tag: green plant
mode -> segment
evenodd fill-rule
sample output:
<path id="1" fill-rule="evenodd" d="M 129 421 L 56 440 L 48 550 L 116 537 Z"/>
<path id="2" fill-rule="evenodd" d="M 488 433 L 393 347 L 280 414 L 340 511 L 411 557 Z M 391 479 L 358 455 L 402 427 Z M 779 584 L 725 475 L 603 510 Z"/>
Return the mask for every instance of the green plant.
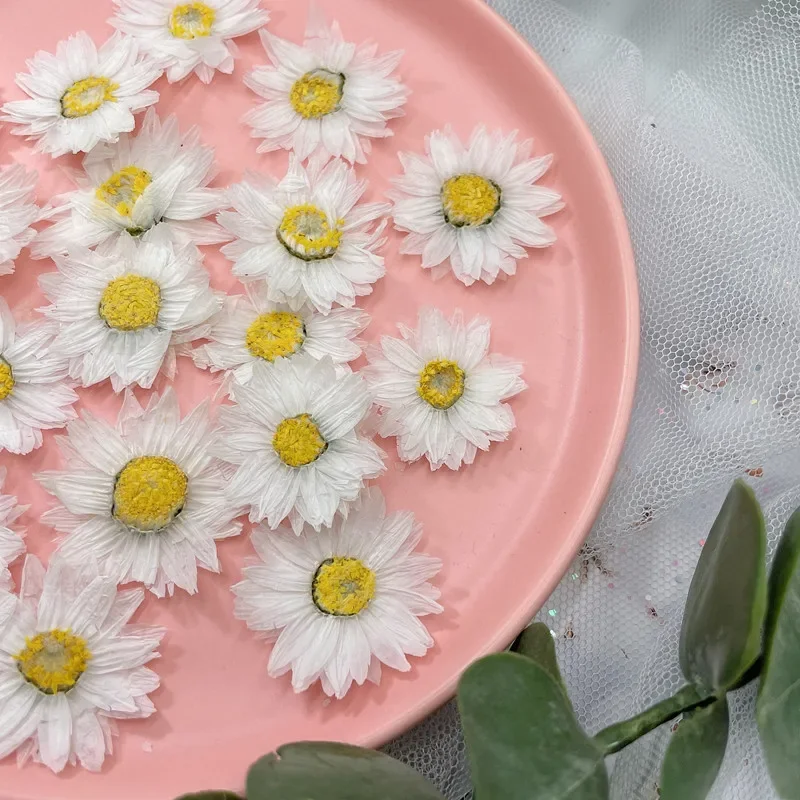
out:
<path id="1" fill-rule="evenodd" d="M 461 678 L 458 697 L 477 800 L 605 800 L 609 791 L 605 759 L 669 720 L 682 717 L 666 751 L 661 773 L 661 800 L 703 800 L 711 789 L 724 755 L 728 736 L 728 694 L 761 677 L 756 716 L 769 770 L 777 792 L 786 800 L 800 800 L 800 761 L 795 754 L 800 718 L 800 509 L 788 521 L 767 582 L 765 563 L 766 539 L 762 513 L 752 490 L 743 482 L 734 483 L 707 538 L 688 593 L 678 655 L 687 684 L 670 697 L 635 716 L 589 736 L 579 726 L 559 672 L 553 641 L 547 627 L 537 622 L 522 633 L 509 652 L 488 656 L 472 664 Z M 419 775 L 386 755 L 340 744 L 303 743 L 286 746 L 254 763 L 247 775 L 246 800 L 442 800 L 440 793 Z M 233 800 L 235 794 L 215 792 L 184 796 L 181 800 Z"/>

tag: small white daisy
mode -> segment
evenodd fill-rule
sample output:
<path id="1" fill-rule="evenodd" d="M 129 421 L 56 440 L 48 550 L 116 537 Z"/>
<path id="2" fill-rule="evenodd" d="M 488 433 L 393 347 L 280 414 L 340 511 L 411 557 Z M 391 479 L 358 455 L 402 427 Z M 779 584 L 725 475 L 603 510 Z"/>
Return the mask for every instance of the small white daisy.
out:
<path id="1" fill-rule="evenodd" d="M 262 30 L 259 34 L 272 66 L 259 66 L 245 76 L 245 84 L 266 101 L 246 114 L 243 121 L 253 127 L 252 136 L 264 139 L 257 151 L 267 152 L 279 149 L 293 149 L 301 161 L 315 153 L 328 157 L 342 157 L 351 162 L 365 163 L 371 148 L 371 139 L 392 136 L 386 122 L 402 115 L 408 91 L 393 74 L 402 57 L 402 50 L 378 56 L 376 43 L 366 42 L 358 45 L 345 41 L 337 21 L 329 26 L 319 13 L 311 12 L 304 45 L 299 46 Z"/>
<path id="2" fill-rule="evenodd" d="M 397 229 L 408 233 L 401 246 L 401 253 L 421 254 L 423 268 L 433 268 L 436 277 L 446 273 L 448 258 L 454 275 L 467 286 L 481 279 L 490 285 L 501 272 L 510 275 L 515 273 L 517 260 L 527 257 L 526 247 L 547 247 L 556 240 L 553 230 L 539 219 L 563 208 L 561 197 L 555 190 L 535 184 L 552 163 L 552 155 L 529 158 L 532 141 L 517 142 L 516 132 L 507 135 L 497 132 L 490 134 L 481 126 L 475 129 L 466 148 L 451 130 L 433 132 L 426 139 L 426 157 L 409 153 L 399 154 L 405 173 L 392 181 L 396 188 L 388 194 L 394 201 L 394 222 Z"/>
<path id="3" fill-rule="evenodd" d="M 437 309 L 422 309 L 416 331 L 398 325 L 403 338 L 382 337 L 380 349 L 368 354 L 371 363 L 363 372 L 371 387 L 377 404 L 383 409 L 379 433 L 385 437 L 396 436 L 399 457 L 405 461 L 414 461 L 425 455 L 433 470 L 445 465 L 453 470 L 473 462 L 477 449 L 488 450 L 491 441 L 504 441 L 515 426 L 513 411 L 504 401 L 525 389 L 521 363 L 489 354 L 490 321 L 476 318 L 465 324 L 461 312 L 456 312 L 450 321 Z"/>
<path id="4" fill-rule="evenodd" d="M 34 204 L 34 198 L 37 176 L 36 172 L 26 170 L 21 164 L 16 164 L 0 168 L 0 276 L 14 273 L 15 264 L 14 260 L 18 257 L 23 247 L 27 246 L 36 236 L 36 231 L 30 226 L 40 218 L 40 209 Z"/>
<path id="5" fill-rule="evenodd" d="M 209 275 L 199 262 L 197 249 L 190 245 L 175 250 L 169 240 L 157 241 L 155 235 L 152 241 L 138 241 L 131 237 L 121 237 L 96 251 L 76 249 L 67 257 L 55 257 L 59 271 L 39 276 L 40 286 L 52 304 L 40 310 L 59 324 L 59 331 L 52 345 L 52 352 L 69 362 L 69 374 L 83 386 L 90 386 L 110 378 L 115 392 L 134 384 L 150 388 L 160 371 L 174 378 L 177 347 L 208 335 L 208 321 L 221 307 L 222 297 L 209 289 Z"/>
<path id="6" fill-rule="evenodd" d="M 194 71 L 203 83 L 210 83 L 216 70 L 228 74 L 232 73 L 237 49 L 232 40 L 262 27 L 269 19 L 269 12 L 259 7 L 259 0 L 146 0 L 113 0 L 118 8 L 115 16 L 109 20 L 111 25 L 136 39 L 140 49 L 166 70 L 167 77 L 170 82 L 180 81 Z"/>
<path id="7" fill-rule="evenodd" d="M 434 641 L 418 617 L 441 612 L 438 589 L 427 581 L 442 569 L 439 559 L 414 552 L 423 530 L 408 510 L 387 515 L 383 495 L 375 488 L 364 492 L 358 506 L 348 516 L 317 532 L 305 527 L 297 538 L 285 530 L 270 531 L 262 526 L 253 531 L 252 540 L 259 557 L 243 569 L 244 580 L 232 588 L 236 595 L 235 614 L 250 627 L 276 640 L 268 666 L 270 676 L 277 677 L 291 670 L 293 690 L 301 693 L 319 679 L 325 693 L 342 699 L 355 681 L 359 686 L 367 679 L 379 683 L 382 663 L 395 670 L 410 671 L 407 655 L 423 657 Z"/>
<path id="8" fill-rule="evenodd" d="M 29 507 L 18 505 L 16 496 L 0 494 L 0 590 L 9 590 L 13 584 L 8 569 L 8 565 L 22 554 L 25 550 L 24 540 L 19 530 L 15 530 L 11 527 L 19 517 Z M 0 467 L 0 488 L 4 484 L 7 474 L 7 467 Z"/>
<path id="9" fill-rule="evenodd" d="M 163 227 L 177 243 L 212 244 L 230 239 L 215 222 L 204 218 L 226 206 L 224 191 L 207 187 L 216 175 L 213 147 L 201 144 L 196 126 L 181 136 L 176 117 L 171 116 L 162 122 L 154 109 L 149 109 L 136 136 L 122 135 L 116 144 L 100 144 L 82 160 L 85 174 L 77 177 L 79 188 L 57 199 L 56 209 L 48 215 L 58 221 L 39 234 L 32 247 L 35 258 L 65 253 L 73 246 L 93 247 L 113 237 L 144 234 L 145 240 Z"/>
<path id="10" fill-rule="evenodd" d="M 329 355 L 318 361 L 303 353 L 291 359 L 280 359 L 255 371 L 247 385 L 236 385 L 231 393 L 237 405 L 220 408 L 221 430 L 217 447 L 220 457 L 238 468 L 229 485 L 229 500 L 235 506 L 250 506 L 250 521 L 257 522 L 266 519 L 274 529 L 288 516 L 294 530 L 300 534 L 304 521 L 315 528 L 331 524 L 337 511 L 346 512 L 348 505 L 356 500 L 366 480 L 377 477 L 385 470 L 382 451 L 371 441 L 359 434 L 358 429 L 371 408 L 371 399 L 363 379 L 356 374 L 339 374 Z"/>
<path id="11" fill-rule="evenodd" d="M 278 183 L 268 176 L 249 174 L 246 181 L 230 188 L 228 196 L 235 210 L 218 214 L 218 221 L 237 238 L 222 248 L 222 252 L 234 262 L 233 273 L 246 282 L 265 278 L 269 300 L 287 303 L 296 311 L 307 301 L 322 313 L 329 313 L 334 302 L 352 308 L 358 296 L 370 295 L 374 283 L 385 274 L 384 260 L 377 252 L 384 243 L 385 219 L 376 226 L 374 222 L 390 211 L 385 203 L 357 203 L 367 187 L 367 180 L 358 180 L 353 169 L 338 158 L 326 163 L 315 157 L 305 169 L 292 155 L 287 175 Z"/>
<path id="12" fill-rule="evenodd" d="M 148 695 L 159 687 L 159 677 L 144 665 L 158 657 L 157 649 L 166 630 L 159 627 L 126 624 L 144 599 L 141 588 L 117 593 L 114 581 L 99 574 L 91 561 L 76 567 L 55 556 L 46 572 L 37 558 L 29 555 L 25 561 L 19 597 L 5 592 L 0 594 L 0 759 L 16 751 L 19 766 L 31 759 L 59 773 L 69 762 L 97 772 L 101 768 L 106 754 L 112 752 L 112 736 L 116 734 L 116 719 L 145 718 L 156 712 Z"/>
<path id="13" fill-rule="evenodd" d="M 291 358 L 304 352 L 317 360 L 328 355 L 336 365 L 344 365 L 360 356 L 363 350 L 355 337 L 364 330 L 369 322 L 369 315 L 358 309 L 336 309 L 324 316 L 305 305 L 294 312 L 287 305 L 274 303 L 266 299 L 266 287 L 262 284 L 250 284 L 246 286 L 247 295 L 226 296 L 222 310 L 214 317 L 208 336 L 209 342 L 193 350 L 191 355 L 197 366 L 211 371 L 230 370 L 237 383 L 248 383 L 256 364 L 273 362 L 280 358 Z"/>
<path id="14" fill-rule="evenodd" d="M 153 396 L 144 412 L 131 392 L 127 394 L 116 427 L 85 412 L 82 419 L 69 424 L 68 435 L 60 443 L 68 469 L 41 473 L 38 480 L 64 504 L 44 513 L 41 519 L 66 535 L 59 543 L 59 553 L 78 564 L 95 558 L 102 572 L 120 583 L 140 581 L 157 596 L 172 595 L 176 585 L 191 594 L 197 592 L 197 567 L 219 573 L 216 540 L 240 534 L 241 525 L 233 520 L 241 512 L 230 505 L 224 497 L 225 479 L 218 461 L 210 454 L 214 439 L 207 403 L 198 406 L 182 420 L 176 395 L 168 388 L 161 397 Z"/>
<path id="15" fill-rule="evenodd" d="M 64 427 L 76 414 L 72 406 L 79 398 L 65 380 L 68 376 L 68 364 L 51 352 L 51 345 L 56 327 L 42 320 L 17 326 L 5 299 L 0 296 L 0 449 L 19 454 L 26 454 L 42 445 L 42 431 Z"/>
<path id="16" fill-rule="evenodd" d="M 37 148 L 56 157 L 67 153 L 88 152 L 100 141 L 116 141 L 121 133 L 133 130 L 135 113 L 155 103 L 159 97 L 158 92 L 147 89 L 163 72 L 157 65 L 141 56 L 134 40 L 116 33 L 98 49 L 87 33 L 80 32 L 58 43 L 55 55 L 42 51 L 26 62 L 29 74 L 17 73 L 16 82 L 28 95 L 30 99 L 6 102 L 0 110 L 0 120 L 19 124 L 12 132 L 37 140 Z"/>

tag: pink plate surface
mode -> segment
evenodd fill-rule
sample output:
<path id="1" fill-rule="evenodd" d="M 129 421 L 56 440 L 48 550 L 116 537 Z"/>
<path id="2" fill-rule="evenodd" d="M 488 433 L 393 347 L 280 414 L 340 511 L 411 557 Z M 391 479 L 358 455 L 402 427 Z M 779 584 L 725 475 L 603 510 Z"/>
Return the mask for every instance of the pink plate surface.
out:
<path id="1" fill-rule="evenodd" d="M 393 233 L 386 250 L 387 276 L 362 304 L 374 317 L 366 339 L 394 332 L 397 321 L 412 323 L 421 304 L 488 315 L 493 321 L 492 350 L 525 361 L 529 390 L 511 401 L 519 426 L 512 436 L 459 472 L 397 463 L 393 441 L 385 441 L 390 467 L 380 482 L 390 509 L 411 508 L 425 525 L 423 549 L 444 561 L 439 583 L 446 612 L 427 621 L 437 645 L 405 675 L 384 670 L 382 685 L 357 687 L 342 701 L 328 701 L 319 689 L 293 695 L 288 679 L 270 679 L 265 672 L 269 649 L 233 617 L 230 588 L 251 548 L 247 535 L 219 543 L 222 574 L 201 573 L 198 595 L 146 601 L 136 621 L 165 624 L 170 630 L 155 663 L 163 684 L 153 697 L 159 712 L 149 720 L 122 722 L 115 750 L 99 775 L 68 767 L 60 777 L 33 763 L 19 771 L 12 756 L 0 764 L 0 796 L 5 800 L 167 800 L 191 789 L 241 787 L 248 763 L 284 742 L 307 739 L 341 740 L 375 747 L 407 729 L 453 695 L 459 675 L 474 658 L 506 646 L 545 600 L 581 544 L 607 490 L 622 445 L 631 406 L 636 371 L 638 311 L 635 271 L 621 207 L 601 155 L 564 91 L 529 47 L 479 0 L 321 0 L 324 11 L 340 20 L 348 40 L 376 39 L 383 50 L 404 48 L 401 75 L 412 91 L 406 116 L 393 124 L 394 138 L 377 142 L 364 173 L 371 179 L 370 200 L 380 197 L 399 168 L 397 150 L 422 150 L 425 133 L 450 122 L 463 137 L 479 122 L 534 137 L 536 154 L 555 153 L 555 164 L 542 181 L 563 193 L 567 208 L 550 218 L 560 238 L 553 248 L 532 252 L 512 280 L 466 288 L 449 276 L 435 283 L 415 258 L 398 255 L 399 236 Z M 216 147 L 221 187 L 238 180 L 248 167 L 282 175 L 287 154 L 256 155 L 256 143 L 238 120 L 255 99 L 241 82 L 249 66 L 266 61 L 256 34 L 239 39 L 242 55 L 232 76 L 217 75 L 209 88 L 192 77 L 179 86 L 159 81 L 161 115 L 176 112 L 184 128 L 199 123 L 204 140 Z M 1 8 L 0 99 L 22 97 L 12 78 L 38 48 L 53 52 L 57 41 L 83 28 L 101 43 L 110 33 L 111 0 L 4 0 Z M 1 456 L 9 474 L 6 490 L 32 506 L 23 517 L 29 550 L 44 557 L 52 550 L 52 533 L 37 517 L 52 502 L 31 474 L 60 465 L 53 434 L 46 434 L 44 447 L 28 457 Z M 63 166 L 78 167 L 80 159 L 39 157 L 7 128 L 0 129 L 0 164 L 16 159 L 40 170 L 39 201 L 70 187 Z M 42 301 L 36 277 L 54 265 L 21 257 L 14 276 L 0 278 L 0 287 L 19 319 L 31 318 Z M 303 38 L 306 2 L 270 2 L 271 30 L 294 41 Z M 184 412 L 213 391 L 209 376 L 182 362 L 176 381 Z M 121 403 L 108 386 L 82 391 L 82 405 L 112 417 Z M 241 291 L 219 251 L 207 247 L 206 262 L 217 289 Z"/>

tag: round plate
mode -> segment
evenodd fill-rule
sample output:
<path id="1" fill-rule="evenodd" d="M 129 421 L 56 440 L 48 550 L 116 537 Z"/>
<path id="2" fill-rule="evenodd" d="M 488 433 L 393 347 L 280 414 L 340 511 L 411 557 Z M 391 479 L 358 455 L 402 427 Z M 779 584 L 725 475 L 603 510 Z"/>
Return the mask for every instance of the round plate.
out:
<path id="1" fill-rule="evenodd" d="M 370 179 L 369 199 L 379 199 L 398 170 L 397 150 L 422 151 L 426 132 L 449 123 L 465 138 L 479 122 L 535 138 L 535 154 L 555 153 L 554 165 L 541 181 L 563 193 L 567 208 L 549 219 L 559 236 L 553 248 L 531 252 L 511 280 L 466 288 L 450 275 L 435 283 L 416 258 L 398 255 L 399 236 L 393 232 L 386 250 L 387 276 L 362 304 L 374 317 L 365 338 L 396 333 L 396 322 L 414 323 L 419 306 L 427 304 L 492 318 L 492 351 L 523 360 L 529 390 L 510 401 L 519 425 L 510 437 L 458 472 L 398 463 L 391 439 L 383 442 L 389 455 L 388 473 L 379 481 L 390 509 L 411 508 L 425 526 L 422 550 L 442 558 L 444 567 L 438 580 L 446 613 L 426 620 L 436 646 L 405 675 L 386 670 L 380 686 L 355 687 L 343 701 L 329 701 L 317 687 L 295 696 L 287 677 L 272 680 L 265 672 L 270 648 L 234 619 L 231 586 L 251 548 L 247 534 L 219 543 L 222 573 L 201 573 L 198 595 L 146 600 L 136 621 L 166 625 L 169 631 L 154 666 L 163 683 L 153 696 L 158 712 L 149 720 L 121 721 L 114 751 L 98 775 L 68 767 L 60 777 L 33 763 L 19 771 L 12 756 L 0 764 L 0 794 L 11 800 L 167 800 L 191 789 L 242 787 L 247 765 L 282 743 L 304 739 L 335 740 L 377 747 L 410 727 L 453 695 L 460 674 L 473 659 L 506 646 L 546 599 L 580 546 L 608 488 L 624 438 L 635 384 L 638 318 L 635 270 L 622 211 L 606 166 L 587 129 L 561 87 L 525 42 L 479 0 L 322 0 L 323 11 L 341 22 L 347 40 L 376 39 L 382 50 L 405 49 L 400 74 L 412 91 L 405 117 L 392 123 L 395 137 L 376 142 L 368 165 L 358 169 Z M 242 55 L 232 76 L 216 75 L 208 87 L 192 76 L 179 86 L 160 81 L 159 114 L 177 113 L 183 128 L 199 123 L 203 139 L 216 147 L 220 187 L 237 181 L 249 167 L 281 176 L 288 160 L 285 153 L 260 155 L 239 118 L 257 100 L 241 83 L 247 69 L 266 60 L 256 34 L 238 40 Z M 5 0 L 0 13 L 4 47 L 0 48 L 0 99 L 23 97 L 12 78 L 37 49 L 53 52 L 57 41 L 83 28 L 100 44 L 112 31 L 105 21 L 112 14 L 111 0 Z M 2 455 L 9 474 L 5 490 L 32 507 L 23 517 L 30 551 L 47 557 L 54 533 L 38 522 L 38 514 L 53 502 L 31 477 L 38 470 L 60 466 L 53 434 L 47 434 L 43 448 L 26 457 Z M 79 159 L 34 156 L 29 144 L 0 128 L 0 153 L 38 168 L 40 202 L 71 187 L 63 168 L 79 166 Z M 54 265 L 22 256 L 0 286 L 18 318 L 31 318 L 43 299 L 35 281 Z M 272 3 L 270 31 L 296 41 L 303 40 L 306 2 Z M 185 412 L 213 391 L 210 377 L 182 358 L 176 383 Z M 112 417 L 121 403 L 108 386 L 81 391 L 81 405 Z M 216 248 L 206 248 L 206 263 L 217 289 L 242 291 Z"/>

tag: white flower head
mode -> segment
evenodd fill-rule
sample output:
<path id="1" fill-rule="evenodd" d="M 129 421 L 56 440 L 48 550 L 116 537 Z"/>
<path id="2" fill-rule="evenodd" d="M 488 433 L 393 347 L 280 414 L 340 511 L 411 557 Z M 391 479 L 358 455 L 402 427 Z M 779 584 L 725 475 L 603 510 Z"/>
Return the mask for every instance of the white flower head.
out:
<path id="1" fill-rule="evenodd" d="M 515 425 L 513 412 L 505 400 L 525 389 L 521 363 L 489 354 L 490 322 L 479 317 L 465 323 L 459 311 L 449 320 L 437 309 L 422 309 L 416 331 L 399 325 L 402 338 L 382 337 L 380 349 L 368 354 L 371 364 L 362 372 L 370 384 L 377 405 L 383 409 L 380 426 L 381 436 L 396 436 L 399 457 L 405 461 L 414 461 L 425 456 L 434 470 L 444 465 L 455 470 L 463 464 L 472 464 L 478 449 L 487 450 L 492 441 L 505 441 Z"/>
<path id="2" fill-rule="evenodd" d="M 247 385 L 234 385 L 232 394 L 237 405 L 220 408 L 221 429 L 217 449 L 221 458 L 237 468 L 229 486 L 229 500 L 235 506 L 249 506 L 251 522 L 267 521 L 275 529 L 287 516 L 296 533 L 300 534 L 304 522 L 316 529 L 331 524 L 337 511 L 345 513 L 369 479 L 377 477 L 385 470 L 382 451 L 371 441 L 360 434 L 358 428 L 371 409 L 371 398 L 363 379 L 356 374 L 339 374 L 329 355 L 318 361 L 302 353 L 291 359 L 280 359 L 255 371 Z"/>
<path id="3" fill-rule="evenodd" d="M 563 208 L 561 196 L 553 190 L 535 183 L 546 171 L 552 162 L 552 155 L 530 158 L 532 140 L 518 142 L 516 132 L 506 135 L 500 132 L 489 134 L 481 125 L 473 133 L 466 148 L 450 129 L 432 132 L 426 139 L 426 157 L 409 153 L 399 154 L 405 173 L 393 180 L 395 188 L 389 195 L 394 201 L 394 222 L 397 229 L 408 233 L 401 246 L 401 252 L 421 255 L 423 268 L 433 268 L 436 278 L 448 272 L 447 261 L 458 280 L 469 286 L 479 279 L 491 285 L 501 272 L 511 276 L 515 273 L 517 260 L 527 257 L 526 247 L 547 247 L 556 240 L 553 230 L 539 219 Z"/>
<path id="4" fill-rule="evenodd" d="M 252 136 L 263 139 L 258 152 L 292 149 L 301 161 L 316 153 L 328 157 L 342 157 L 351 162 L 365 163 L 371 148 L 371 139 L 392 136 L 386 122 L 402 115 L 408 91 L 393 74 L 402 57 L 402 50 L 377 56 L 377 45 L 368 41 L 358 45 L 344 40 L 338 23 L 327 24 L 319 11 L 311 9 L 304 45 L 300 46 L 279 38 L 264 30 L 258 32 L 272 65 L 258 67 L 245 76 L 245 84 L 266 101 L 246 114 L 243 121 L 253 127 Z"/>
<path id="5" fill-rule="evenodd" d="M 418 617 L 440 613 L 439 592 L 429 581 L 442 568 L 439 559 L 414 552 L 423 530 L 408 510 L 387 515 L 383 495 L 375 488 L 365 491 L 359 503 L 346 518 L 338 518 L 332 527 L 315 532 L 306 526 L 297 538 L 284 530 L 271 531 L 262 525 L 253 532 L 252 541 L 260 558 L 244 568 L 244 580 L 232 588 L 236 595 L 235 614 L 250 627 L 276 640 L 267 669 L 273 678 L 290 671 L 294 691 L 303 692 L 319 679 L 325 693 L 342 699 L 355 681 L 359 686 L 367 679 L 379 683 L 382 663 L 401 672 L 412 669 L 406 656 L 424 656 L 434 641 Z"/>
<path id="6" fill-rule="evenodd" d="M 197 567 L 219 572 L 216 540 L 240 534 L 241 525 L 233 520 L 240 512 L 224 499 L 225 479 L 220 464 L 212 455 L 214 435 L 207 405 L 203 403 L 182 419 L 175 392 L 168 388 L 161 397 L 153 396 L 144 412 L 131 392 L 127 394 L 116 427 L 85 412 L 81 420 L 73 422 L 59 444 L 65 457 L 67 470 L 41 473 L 39 480 L 64 505 L 47 511 L 41 518 L 64 535 L 58 549 L 68 560 L 81 563 L 94 558 L 104 573 L 119 583 L 140 581 L 157 596 L 172 595 L 176 586 L 192 594 L 197 591 Z"/>
<path id="7" fill-rule="evenodd" d="M 24 564 L 20 596 L 0 592 L 0 737 L 0 759 L 16 751 L 19 766 L 31 759 L 59 773 L 69 762 L 97 772 L 112 749 L 112 736 L 116 734 L 116 719 L 146 718 L 156 711 L 148 695 L 159 687 L 159 677 L 144 665 L 158 657 L 157 649 L 165 632 L 164 628 L 127 624 L 145 595 L 140 588 L 117 593 L 114 581 L 99 574 L 91 561 L 76 567 L 55 556 L 46 572 L 37 558 L 29 555 Z"/>
<path id="8" fill-rule="evenodd" d="M 32 248 L 35 258 L 66 253 L 73 246 L 93 247 L 111 238 L 132 235 L 147 238 L 167 231 L 175 243 L 214 244 L 230 239 L 215 222 L 204 218 L 226 206 L 224 191 L 207 187 L 216 175 L 213 148 L 200 142 L 199 131 L 195 126 L 182 136 L 175 117 L 171 116 L 162 122 L 154 109 L 149 109 L 136 135 L 122 135 L 116 144 L 99 144 L 82 160 L 85 174 L 78 177 L 79 188 L 58 198 L 56 208 L 48 215 L 58 221 L 39 234 Z"/>
<path id="9" fill-rule="evenodd" d="M 15 261 L 22 249 L 30 243 L 36 235 L 36 231 L 30 226 L 40 218 L 40 209 L 34 204 L 34 198 L 37 176 L 36 172 L 27 170 L 21 164 L 16 164 L 0 168 L 0 275 L 13 274 L 15 267 Z"/>
<path id="10" fill-rule="evenodd" d="M 216 70 L 228 74 L 232 73 L 237 49 L 232 40 L 255 30 L 266 24 L 269 19 L 269 12 L 259 7 L 259 0 L 114 0 L 117 7 L 116 14 L 109 21 L 113 26 L 136 40 L 141 50 L 166 70 L 167 79 L 171 82 L 179 81 L 194 71 L 203 83 L 210 83 Z"/>
<path id="11" fill-rule="evenodd" d="M 12 527 L 19 517 L 29 507 L 18 505 L 16 496 L 0 494 L 0 591 L 8 590 L 13 586 L 11 576 L 8 570 L 8 565 L 25 552 L 25 545 L 21 531 Z M 0 488 L 4 484 L 7 474 L 7 469 L 3 465 L 0 469 Z"/>
<path id="12" fill-rule="evenodd" d="M 52 304 L 41 310 L 60 327 L 51 351 L 69 362 L 69 374 L 86 388 L 110 378 L 115 392 L 135 384 L 149 389 L 160 371 L 173 378 L 178 349 L 208 333 L 208 320 L 220 309 L 222 297 L 209 289 L 209 275 L 200 263 L 197 249 L 190 245 L 175 249 L 169 241 L 138 241 L 131 237 L 122 237 L 95 251 L 76 249 L 67 257 L 55 257 L 59 271 L 40 276 L 40 285 Z"/>
<path id="13" fill-rule="evenodd" d="M 222 248 L 222 252 L 234 262 L 233 273 L 244 281 L 265 280 L 269 300 L 287 303 L 296 311 L 307 301 L 322 313 L 329 313 L 333 303 L 352 308 L 357 297 L 370 294 L 374 283 L 385 274 L 384 260 L 377 252 L 384 243 L 385 219 L 376 226 L 374 222 L 390 211 L 386 203 L 358 203 L 368 184 L 356 178 L 355 171 L 339 158 L 326 162 L 315 158 L 305 168 L 292 155 L 287 175 L 278 184 L 271 177 L 249 174 L 244 182 L 229 188 L 229 199 L 235 211 L 218 214 L 218 221 L 237 238 Z"/>
<path id="14" fill-rule="evenodd" d="M 363 350 L 355 337 L 365 329 L 369 321 L 369 315 L 358 309 L 339 308 L 324 316 L 306 305 L 294 311 L 287 305 L 274 303 L 266 299 L 266 287 L 260 283 L 246 285 L 247 294 L 227 296 L 221 310 L 212 320 L 208 336 L 209 342 L 194 349 L 191 354 L 195 364 L 199 367 L 213 371 L 229 370 L 236 383 L 248 383 L 257 364 L 271 363 L 280 358 L 293 358 L 304 352 L 317 360 L 328 355 L 336 365 L 344 365 L 360 356 Z"/>
<path id="15" fill-rule="evenodd" d="M 0 110 L 0 120 L 18 124 L 12 132 L 37 140 L 37 149 L 56 157 L 67 153 L 88 152 L 100 141 L 116 141 L 121 133 L 133 130 L 135 113 L 155 103 L 159 97 L 158 92 L 147 89 L 161 74 L 162 70 L 151 61 L 142 57 L 134 40 L 116 33 L 98 49 L 87 33 L 80 32 L 58 43 L 55 55 L 42 51 L 26 62 L 29 73 L 17 73 L 16 83 L 29 95 L 29 99 L 6 102 Z"/>
<path id="16" fill-rule="evenodd" d="M 72 406 L 78 400 L 78 396 L 67 382 L 68 368 L 66 361 L 53 353 L 51 346 L 56 329 L 53 325 L 41 320 L 18 326 L 4 298 L 0 298 L 0 449 L 17 454 L 26 454 L 42 445 L 42 431 L 63 427 L 77 415 Z"/>

